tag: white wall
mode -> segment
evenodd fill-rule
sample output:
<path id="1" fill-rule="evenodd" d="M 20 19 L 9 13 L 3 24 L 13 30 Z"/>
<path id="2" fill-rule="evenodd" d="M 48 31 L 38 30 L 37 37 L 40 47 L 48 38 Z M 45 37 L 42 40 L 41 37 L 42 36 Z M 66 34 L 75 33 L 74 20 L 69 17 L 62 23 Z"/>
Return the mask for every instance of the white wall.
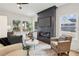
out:
<path id="1" fill-rule="evenodd" d="M 8 25 L 12 25 L 12 20 L 21 20 L 21 21 L 25 20 L 29 20 L 30 17 L 28 17 L 24 15 L 19 14 L 10 12 L 9 11 L 1 10 L 0 11 L 0 15 L 4 15 L 7 16 L 8 20 Z"/>
<path id="2" fill-rule="evenodd" d="M 32 20 L 36 20 L 36 17 L 38 16 L 32 16 L 34 17 L 30 16 L 32 17 L 28 16 L 27 16 L 15 13 L 8 11 L 4 10 L 0 10 L 0 15 L 8 16 L 7 17 L 8 21 L 7 19 L 8 23 L 8 25 L 13 26 L 12 21 L 15 20 L 28 21 Z M 22 12 L 22 11 L 21 10 L 21 12 Z"/>
<path id="3" fill-rule="evenodd" d="M 0 38 L 8 37 L 7 36 L 7 16 L 1 16 L 0 14 Z"/>
<path id="4" fill-rule="evenodd" d="M 59 36 L 61 34 L 60 25 L 60 18 L 65 15 L 67 15 L 74 14 L 78 16 L 77 20 L 78 20 L 77 24 L 78 22 L 77 26 L 78 27 L 79 25 L 79 4 L 75 3 L 77 4 L 73 3 L 75 4 L 67 4 L 63 5 L 58 8 L 57 7 L 56 20 L 56 33 L 57 31 L 56 35 Z M 79 28 L 78 28 L 77 28 L 77 32 L 78 36 L 77 35 L 77 40 L 74 40 L 73 38 L 72 43 L 71 49 L 79 51 Z"/>

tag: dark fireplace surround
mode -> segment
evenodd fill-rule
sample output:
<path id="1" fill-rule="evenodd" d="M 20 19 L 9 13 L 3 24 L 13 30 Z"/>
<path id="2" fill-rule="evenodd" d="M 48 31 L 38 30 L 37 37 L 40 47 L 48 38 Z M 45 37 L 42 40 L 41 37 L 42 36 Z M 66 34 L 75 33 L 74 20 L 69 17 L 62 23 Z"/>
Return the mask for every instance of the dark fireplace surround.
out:
<path id="1" fill-rule="evenodd" d="M 51 7 L 42 11 L 36 14 L 38 14 L 38 26 L 37 39 L 46 43 L 50 44 L 50 37 L 55 37 L 56 35 L 56 11 L 57 7 L 56 6 L 52 6 L 54 7 Z"/>

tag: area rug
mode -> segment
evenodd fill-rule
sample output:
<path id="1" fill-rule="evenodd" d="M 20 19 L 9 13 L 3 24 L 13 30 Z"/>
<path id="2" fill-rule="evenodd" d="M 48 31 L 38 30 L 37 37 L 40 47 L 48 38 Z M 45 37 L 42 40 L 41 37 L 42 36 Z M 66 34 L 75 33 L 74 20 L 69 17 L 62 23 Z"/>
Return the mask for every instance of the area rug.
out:
<path id="1" fill-rule="evenodd" d="M 39 44 L 35 45 L 36 46 L 32 48 L 32 52 L 30 53 L 33 53 L 34 56 L 57 56 L 56 52 L 52 49 L 51 50 L 51 46 L 50 45 L 43 42 L 39 41 Z M 75 52 L 71 50 L 69 54 L 70 57 L 71 56 L 79 56 L 79 53 L 77 52 Z M 64 54 L 61 55 L 64 56 L 69 56 L 65 54 Z"/>
<path id="2" fill-rule="evenodd" d="M 35 56 L 56 56 L 56 54 L 53 50 L 53 48 L 52 50 L 50 45 L 43 42 L 38 43 L 40 44 L 35 45 L 35 49 L 33 46 L 32 51 L 34 50 L 34 52 L 33 52 Z"/>

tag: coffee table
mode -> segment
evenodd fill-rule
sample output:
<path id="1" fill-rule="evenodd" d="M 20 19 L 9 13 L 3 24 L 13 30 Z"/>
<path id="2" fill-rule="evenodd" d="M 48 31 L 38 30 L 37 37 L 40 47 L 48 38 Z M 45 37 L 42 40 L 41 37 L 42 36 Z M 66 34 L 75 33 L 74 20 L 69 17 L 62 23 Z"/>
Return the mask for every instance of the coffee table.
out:
<path id="1" fill-rule="evenodd" d="M 32 53 L 30 54 L 35 55 L 35 48 L 37 44 L 38 46 L 39 42 L 39 41 L 35 39 L 33 41 L 31 40 L 26 41 L 25 43 L 26 47 L 28 46 L 32 46 L 30 48 L 31 53 L 30 51 L 29 54 Z"/>

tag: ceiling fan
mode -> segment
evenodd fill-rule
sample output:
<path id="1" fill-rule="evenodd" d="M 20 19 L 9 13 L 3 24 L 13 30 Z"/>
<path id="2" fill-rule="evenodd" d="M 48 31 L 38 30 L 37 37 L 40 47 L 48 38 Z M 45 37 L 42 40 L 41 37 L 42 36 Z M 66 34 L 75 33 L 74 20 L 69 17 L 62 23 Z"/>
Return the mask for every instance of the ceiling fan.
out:
<path id="1" fill-rule="evenodd" d="M 30 4 L 28 3 L 17 3 L 17 5 L 21 11 L 22 8 L 22 5 Z"/>
<path id="2" fill-rule="evenodd" d="M 23 5 L 26 4 L 30 4 L 28 3 L 16 3 L 19 4 Z"/>

